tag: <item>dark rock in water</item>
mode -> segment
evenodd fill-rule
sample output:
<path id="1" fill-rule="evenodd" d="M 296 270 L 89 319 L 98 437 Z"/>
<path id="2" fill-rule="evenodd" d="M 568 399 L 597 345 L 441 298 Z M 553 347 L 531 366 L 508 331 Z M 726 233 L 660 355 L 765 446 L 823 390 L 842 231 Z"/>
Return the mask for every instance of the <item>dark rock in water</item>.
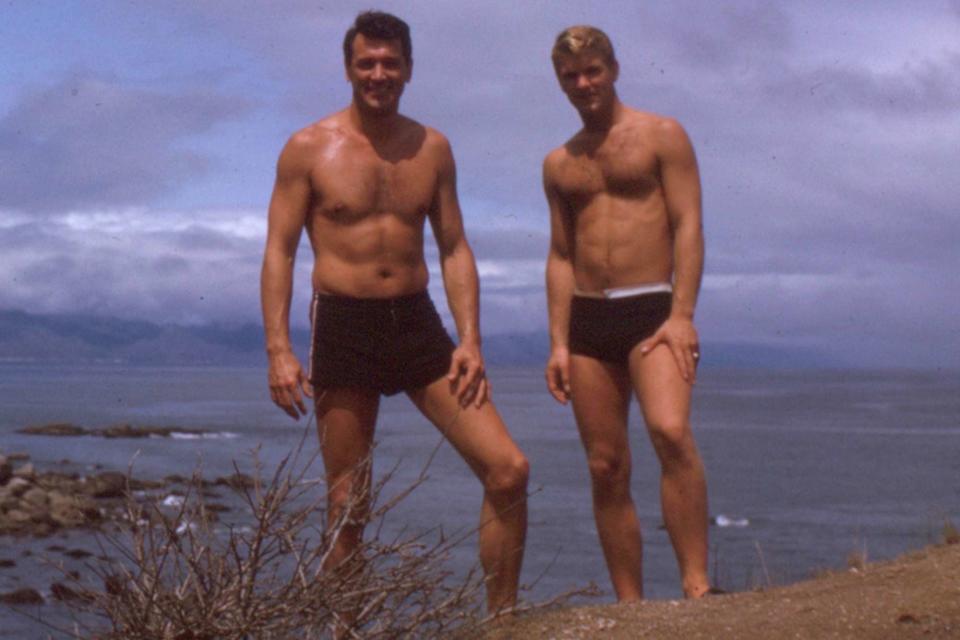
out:
<path id="1" fill-rule="evenodd" d="M 27 461 L 30 459 L 30 455 L 24 452 L 12 452 L 5 454 L 5 455 L 8 460 L 12 462 L 19 461 Z"/>
<path id="2" fill-rule="evenodd" d="M 84 559 L 93 556 L 92 553 L 83 549 L 73 549 L 64 553 L 65 556 L 75 559 Z"/>
<path id="3" fill-rule="evenodd" d="M 30 425 L 16 432 L 30 435 L 57 436 L 81 436 L 88 435 L 88 431 L 82 427 L 67 423 L 52 423 L 43 425 Z"/>
<path id="4" fill-rule="evenodd" d="M 171 430 L 161 428 L 147 427 L 135 427 L 129 424 L 120 424 L 104 428 L 97 431 L 97 434 L 107 438 L 146 438 L 152 435 L 168 436 Z"/>
<path id="5" fill-rule="evenodd" d="M 119 424 L 95 430 L 92 434 L 107 438 L 136 438 L 159 437 L 170 437 L 173 433 L 200 434 L 204 432 L 199 430 L 176 427 L 136 426 L 128 424 Z"/>
<path id="6" fill-rule="evenodd" d="M 6 559 L 0 559 L 0 568 L 12 568 L 16 566 L 16 562 L 14 560 Z"/>
<path id="7" fill-rule="evenodd" d="M 12 466 L 9 460 L 6 456 L 0 456 L 0 485 L 4 484 L 13 476 Z"/>
<path id="8" fill-rule="evenodd" d="M 129 483 L 131 491 L 138 491 L 154 489 L 161 489 L 166 487 L 167 483 L 160 481 L 141 480 L 133 478 L 129 478 Z"/>
<path id="9" fill-rule="evenodd" d="M 163 481 L 170 484 L 185 484 L 189 481 L 181 475 L 172 474 L 164 477 Z"/>
<path id="10" fill-rule="evenodd" d="M 89 602 L 92 598 L 89 594 L 79 593 L 73 589 L 59 582 L 55 582 L 50 585 L 51 596 L 58 601 L 85 601 Z"/>
<path id="11" fill-rule="evenodd" d="M 44 604 L 44 600 L 40 593 L 33 589 L 29 588 L 22 588 L 6 593 L 0 594 L 0 603 L 12 605 Z"/>
<path id="12" fill-rule="evenodd" d="M 98 434 L 108 438 L 146 438 L 150 435 L 147 431 L 139 429 L 128 424 L 118 424 L 98 430 Z"/>
<path id="13" fill-rule="evenodd" d="M 88 494 L 95 498 L 119 498 L 125 495 L 127 487 L 127 478 L 125 474 L 118 472 L 103 472 L 93 476 L 87 477 L 85 483 L 85 489 Z"/>
<path id="14" fill-rule="evenodd" d="M 236 473 L 229 476 L 218 478 L 213 484 L 217 486 L 228 486 L 234 489 L 244 489 L 253 488 L 255 484 L 254 479 L 249 475 L 240 473 Z"/>
<path id="15" fill-rule="evenodd" d="M 202 434 L 204 430 L 190 429 L 175 427 L 137 426 L 124 423 L 97 429 L 89 429 L 68 423 L 53 423 L 42 425 L 31 425 L 18 430 L 18 433 L 30 435 L 53 436 L 65 437 L 70 436 L 95 436 L 107 438 L 131 438 L 170 437 L 173 433 Z"/>
<path id="16" fill-rule="evenodd" d="M 57 490 L 64 492 L 72 492 L 74 487 L 79 479 L 79 475 L 75 473 L 68 474 L 55 472 L 47 472 L 41 474 L 35 478 L 36 485 L 44 489 L 52 491 Z"/>

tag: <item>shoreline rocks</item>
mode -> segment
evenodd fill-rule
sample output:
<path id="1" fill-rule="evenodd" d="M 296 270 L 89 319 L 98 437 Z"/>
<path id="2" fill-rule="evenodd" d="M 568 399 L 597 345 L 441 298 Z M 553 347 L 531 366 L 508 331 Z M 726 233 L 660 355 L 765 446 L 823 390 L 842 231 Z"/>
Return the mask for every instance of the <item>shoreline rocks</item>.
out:
<path id="1" fill-rule="evenodd" d="M 88 428 L 68 423 L 50 423 L 41 425 L 30 425 L 15 431 L 21 434 L 55 437 L 82 437 L 87 436 L 109 438 L 127 438 L 170 437 L 174 434 L 201 435 L 207 432 L 203 430 L 178 427 L 136 426 L 124 423 L 98 428 Z"/>
<path id="2" fill-rule="evenodd" d="M 185 486 L 197 481 L 196 490 L 202 494 L 209 518 L 230 510 L 225 506 L 211 501 L 221 497 L 209 489 L 216 487 L 226 487 L 238 492 L 254 487 L 254 479 L 246 474 L 236 473 L 211 480 L 186 478 L 179 476 L 170 476 L 161 480 L 146 480 L 134 478 L 117 471 L 102 471 L 85 475 L 76 472 L 50 471 L 38 472 L 34 463 L 20 456 L 22 463 L 15 467 L 7 457 L 0 453 L 0 535 L 42 537 L 64 530 L 82 529 L 95 530 L 110 522 L 122 522 L 128 519 L 128 496 L 143 504 L 162 499 L 166 494 L 184 494 L 173 485 Z"/>

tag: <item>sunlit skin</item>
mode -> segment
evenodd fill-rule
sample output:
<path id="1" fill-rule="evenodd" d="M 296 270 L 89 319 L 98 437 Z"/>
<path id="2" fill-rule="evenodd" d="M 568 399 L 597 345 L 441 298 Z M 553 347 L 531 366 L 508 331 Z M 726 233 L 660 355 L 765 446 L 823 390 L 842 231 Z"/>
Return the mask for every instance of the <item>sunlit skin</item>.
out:
<path id="1" fill-rule="evenodd" d="M 332 516 L 341 512 L 356 488 L 368 485 L 370 471 L 356 472 L 372 449 L 380 395 L 374 390 L 355 388 L 312 389 L 291 348 L 288 329 L 294 258 L 302 229 L 306 229 L 315 256 L 311 283 L 315 291 L 359 298 L 389 298 L 426 290 L 429 272 L 424 260 L 424 225 L 429 219 L 439 251 L 444 285 L 459 337 L 448 376 L 407 394 L 418 408 L 447 438 L 485 486 L 481 510 L 480 557 L 487 576 L 488 608 L 495 613 L 515 605 L 526 527 L 526 488 L 528 465 L 489 398 L 478 325 L 478 280 L 474 257 L 466 238 L 456 191 L 456 172 L 450 145 L 443 135 L 398 113 L 402 92 L 412 76 L 412 64 L 404 58 L 399 41 L 370 39 L 359 33 L 353 42 L 353 56 L 345 71 L 352 88 L 352 105 L 294 134 L 281 153 L 269 212 L 268 235 L 262 273 L 261 292 L 269 365 L 269 383 L 273 401 L 294 419 L 306 414 L 305 396 L 314 398 Z M 347 525 L 338 538 L 327 566 L 337 566 L 360 544 L 363 531 Z"/>
<path id="2" fill-rule="evenodd" d="M 661 498 L 664 520 L 678 560 L 685 596 L 698 598 L 709 589 L 707 573 L 707 511 L 705 474 L 689 423 L 691 389 L 695 379 L 699 345 L 693 317 L 702 272 L 703 254 L 699 176 L 694 151 L 684 130 L 675 120 L 629 108 L 620 102 L 615 89 L 619 65 L 590 50 L 561 56 L 555 68 L 560 86 L 582 119 L 583 128 L 561 147 L 551 152 L 544 161 L 544 186 L 550 210 L 551 240 L 546 271 L 551 350 L 545 374 L 550 393 L 562 404 L 571 401 L 591 473 L 595 519 L 611 579 L 619 601 L 642 599 L 642 544 L 639 523 L 630 490 L 631 456 L 626 427 L 631 392 L 636 396 L 661 467 Z M 673 282 L 672 313 L 656 332 L 632 350 L 626 367 L 569 352 L 568 339 L 571 298 L 575 288 L 584 292 L 659 282 Z"/>

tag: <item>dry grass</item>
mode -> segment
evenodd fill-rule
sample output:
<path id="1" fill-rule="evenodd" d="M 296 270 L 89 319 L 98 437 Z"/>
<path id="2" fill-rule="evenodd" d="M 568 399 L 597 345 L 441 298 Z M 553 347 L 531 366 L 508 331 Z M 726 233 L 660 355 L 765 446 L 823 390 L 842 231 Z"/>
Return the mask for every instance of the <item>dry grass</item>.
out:
<path id="1" fill-rule="evenodd" d="M 949 545 L 960 544 L 960 532 L 950 519 L 945 517 L 942 530 L 942 534 L 944 543 Z"/>
<path id="2" fill-rule="evenodd" d="M 254 452 L 254 473 L 249 487 L 235 487 L 246 507 L 245 522 L 223 526 L 205 503 L 203 475 L 195 472 L 183 502 L 172 514 L 156 501 L 144 504 L 128 498 L 126 526 L 101 538 L 105 556 L 112 558 L 90 568 L 94 579 L 68 576 L 68 586 L 77 595 L 67 603 L 78 613 L 74 630 L 59 629 L 70 636 L 108 640 L 228 640 L 332 637 L 353 638 L 442 638 L 476 627 L 481 621 L 477 603 L 484 583 L 477 569 L 455 579 L 446 567 L 451 550 L 472 532 L 451 540 L 437 530 L 386 538 L 382 527 L 384 516 L 425 479 L 426 465 L 416 483 L 388 499 L 383 490 L 393 473 L 388 473 L 363 495 L 353 496 L 354 503 L 371 505 L 367 510 L 346 508 L 338 521 L 327 524 L 322 481 L 306 479 L 315 459 L 300 464 L 301 445 L 266 478 Z M 370 533 L 355 554 L 333 572 L 323 568 L 337 533 L 359 512 Z"/>

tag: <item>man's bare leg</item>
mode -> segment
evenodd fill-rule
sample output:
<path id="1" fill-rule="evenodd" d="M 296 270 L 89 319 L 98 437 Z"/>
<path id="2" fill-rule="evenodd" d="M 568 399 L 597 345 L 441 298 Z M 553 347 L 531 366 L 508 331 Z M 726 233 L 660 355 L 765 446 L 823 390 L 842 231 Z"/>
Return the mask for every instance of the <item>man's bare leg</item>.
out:
<path id="1" fill-rule="evenodd" d="M 342 526 L 333 543 L 333 548 L 325 563 L 325 569 L 337 569 L 362 543 L 363 529 L 362 524 L 365 520 L 365 510 L 369 508 L 369 495 L 372 467 L 371 454 L 379 403 L 379 394 L 375 391 L 350 388 L 334 388 L 315 392 L 317 426 L 326 477 L 328 497 L 327 523 L 328 531 L 337 526 L 345 508 L 352 504 L 352 514 Z"/>
<path id="2" fill-rule="evenodd" d="M 587 458 L 591 479 L 595 520 L 611 580 L 619 602 L 643 599 L 642 571 L 642 537 L 630 486 L 632 462 L 627 430 L 627 420 L 630 397 L 628 373 L 614 366 L 586 356 L 572 355 L 570 359 L 570 380 L 574 413 Z"/>
<path id="3" fill-rule="evenodd" d="M 489 612 L 495 614 L 515 605 L 524 550 L 527 520 L 526 490 L 529 473 L 528 461 L 512 439 L 493 404 L 488 401 L 481 406 L 460 407 L 447 379 L 443 378 L 409 395 L 418 408 L 443 434 L 469 465 L 484 487 L 479 534 L 479 554 L 487 581 L 487 603 Z"/>
<path id="4" fill-rule="evenodd" d="M 664 521 L 677 557 L 685 597 L 700 597 L 709 589 L 707 570 L 707 494 L 704 467 L 694 440 L 689 420 L 692 386 L 682 378 L 673 355 L 665 345 L 660 345 L 644 356 L 637 347 L 630 355 L 631 376 L 652 443 L 661 465 L 661 498 Z"/>

